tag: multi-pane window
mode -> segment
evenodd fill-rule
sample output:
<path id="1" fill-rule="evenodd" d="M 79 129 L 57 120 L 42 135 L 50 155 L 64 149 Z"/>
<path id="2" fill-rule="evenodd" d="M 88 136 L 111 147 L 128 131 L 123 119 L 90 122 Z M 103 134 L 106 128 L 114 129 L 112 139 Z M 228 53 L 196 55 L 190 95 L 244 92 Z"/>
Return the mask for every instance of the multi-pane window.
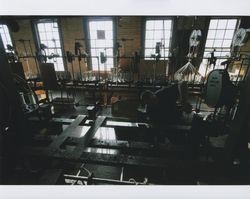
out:
<path id="1" fill-rule="evenodd" d="M 0 24 L 0 33 L 3 43 L 4 47 L 6 52 L 8 52 L 7 45 L 9 45 L 13 46 L 9 31 L 8 27 L 6 27 L 8 26 L 4 24 Z"/>
<path id="2" fill-rule="evenodd" d="M 211 56 L 211 52 L 215 49 L 214 56 L 217 57 L 215 68 L 223 68 L 223 66 L 221 66 L 221 62 L 226 61 L 225 57 L 230 56 L 230 49 L 235 30 L 236 30 L 237 20 L 238 19 L 211 19 L 210 22 L 209 28 L 206 41 L 204 54 L 203 56 L 204 58 L 208 58 Z M 203 75 L 205 75 L 205 71 L 207 66 L 208 59 L 203 59 L 202 63 L 200 67 L 199 72 Z M 212 69 L 207 69 L 210 70 Z"/>
<path id="3" fill-rule="evenodd" d="M 101 63 L 100 58 L 99 61 L 100 71 L 110 71 L 111 68 L 114 67 L 113 50 L 114 46 L 113 25 L 113 21 L 111 20 L 90 20 L 88 24 L 89 25 L 90 43 L 91 54 L 92 58 L 91 57 L 92 66 L 92 70 L 98 71 L 98 59 L 95 57 L 99 57 L 101 52 L 105 55 L 107 56 L 107 60 L 105 63 Z"/>
<path id="4" fill-rule="evenodd" d="M 145 49 L 144 56 L 145 54 L 145 59 L 152 59 L 151 56 L 156 54 L 156 46 L 160 41 L 160 51 L 161 57 L 167 57 L 169 54 L 169 49 L 171 40 L 172 30 L 172 20 L 168 20 L 170 19 L 166 20 L 146 20 L 145 39 Z"/>
<path id="5" fill-rule="evenodd" d="M 47 62 L 52 63 L 54 63 L 55 69 L 57 71 L 64 71 L 64 65 L 62 55 L 62 49 L 60 39 L 59 30 L 57 21 L 50 21 L 46 22 L 39 22 L 37 23 L 37 27 L 39 38 L 39 42 L 40 44 L 44 44 L 47 48 L 45 49 L 46 55 L 50 57 L 52 59 L 47 59 Z"/>

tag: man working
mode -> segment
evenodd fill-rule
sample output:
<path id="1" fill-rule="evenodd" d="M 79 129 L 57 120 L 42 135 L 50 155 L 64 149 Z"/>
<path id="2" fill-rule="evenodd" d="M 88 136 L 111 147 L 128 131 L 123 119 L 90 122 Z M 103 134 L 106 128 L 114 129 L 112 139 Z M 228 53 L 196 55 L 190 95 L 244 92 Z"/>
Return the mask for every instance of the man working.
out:
<path id="1" fill-rule="evenodd" d="M 148 90 L 143 92 L 141 95 L 141 99 L 146 108 L 146 113 L 148 114 L 149 118 L 152 123 L 160 125 L 168 123 L 169 124 L 177 123 L 178 119 L 179 119 L 180 113 L 176 105 L 176 101 L 178 96 L 178 88 L 176 84 L 175 85 L 171 85 L 167 87 L 164 87 L 154 92 Z"/>

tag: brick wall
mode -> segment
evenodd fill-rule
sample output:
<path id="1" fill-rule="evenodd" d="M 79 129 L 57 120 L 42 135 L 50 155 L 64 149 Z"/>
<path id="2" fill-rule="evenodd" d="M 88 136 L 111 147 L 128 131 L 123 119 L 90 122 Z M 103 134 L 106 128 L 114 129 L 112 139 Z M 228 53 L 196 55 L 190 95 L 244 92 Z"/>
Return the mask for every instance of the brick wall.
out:
<path id="1" fill-rule="evenodd" d="M 133 56 L 135 51 L 139 52 L 143 50 L 142 41 L 142 28 L 143 17 L 139 16 L 123 16 L 119 18 L 117 25 L 117 38 L 122 46 L 121 50 L 121 54 L 127 56 Z M 178 49 L 177 56 L 173 59 L 175 59 L 175 63 L 173 66 L 175 71 L 179 68 L 183 66 L 187 61 L 185 57 L 187 54 L 188 48 L 189 36 L 193 28 L 193 17 L 178 17 L 176 21 L 175 32 L 173 32 L 172 44 L 174 48 Z M 82 17 L 60 17 L 60 25 L 62 33 L 63 45 L 65 51 L 70 51 L 74 54 L 74 49 L 75 39 L 85 38 L 84 31 L 84 24 L 83 26 L 84 18 Z M 31 40 L 32 47 L 34 52 L 36 51 L 34 42 L 34 38 L 31 27 L 31 21 L 28 19 L 18 19 L 17 21 L 20 27 L 19 31 L 15 33 L 12 33 L 13 38 L 16 42 L 16 46 L 18 51 L 21 56 L 24 55 L 24 49 L 23 44 L 16 40 L 22 39 Z M 27 73 L 29 67 L 30 74 L 34 74 L 37 73 L 35 62 L 33 58 L 22 60 L 25 72 Z M 152 65 L 153 63 L 149 61 L 142 60 L 139 67 L 139 73 L 151 73 L 153 69 Z M 207 26 L 207 17 L 198 17 L 196 26 L 202 30 L 205 37 Z M 79 72 L 79 64 L 76 59 L 73 63 L 75 73 Z M 121 65 L 126 66 L 130 65 L 131 60 L 127 59 L 121 60 Z M 82 59 L 81 63 L 82 71 L 87 71 L 87 64 Z M 72 66 L 66 60 L 66 68 L 71 72 Z M 249 41 L 246 46 L 241 49 L 246 51 L 250 49 Z M 162 63 L 161 61 L 160 66 L 164 69 L 168 62 Z M 28 55 L 31 54 L 29 47 L 27 42 Z M 85 41 L 78 41 L 85 47 Z M 134 39 L 132 40 L 122 41 L 122 39 Z M 202 56 L 202 53 L 199 54 Z M 203 42 L 205 42 L 205 38 Z M 198 62 L 196 65 L 198 66 Z"/>
<path id="2" fill-rule="evenodd" d="M 117 25 L 117 38 L 119 42 L 122 46 L 121 51 L 121 55 L 128 56 L 133 56 L 135 51 L 139 52 L 143 50 L 142 45 L 142 17 L 138 16 L 133 17 L 127 16 L 119 17 L 119 21 Z M 60 17 L 60 22 L 62 34 L 63 45 L 65 52 L 67 51 L 74 52 L 75 39 L 85 38 L 84 32 L 83 21 L 83 17 Z M 31 40 L 32 46 L 34 52 L 36 51 L 34 41 L 31 25 L 31 21 L 27 19 L 24 20 L 19 20 L 17 21 L 20 27 L 19 31 L 13 34 L 14 41 L 15 40 L 23 39 L 27 40 Z M 29 59 L 21 60 L 23 64 L 25 72 L 29 70 L 31 74 L 37 73 L 35 64 L 34 59 L 30 58 Z M 152 62 L 148 61 L 142 60 L 139 66 L 140 73 L 145 74 L 149 74 L 152 70 Z M 20 55 L 24 55 L 24 48 L 21 42 L 16 42 L 17 49 Z M 125 67 L 130 65 L 131 61 L 130 59 L 121 59 L 121 66 Z M 77 73 L 79 72 L 79 64 L 77 58 L 73 62 L 74 72 Z M 82 71 L 87 71 L 87 64 L 82 59 L 81 63 L 81 67 Z M 72 73 L 72 65 L 66 61 L 66 68 Z M 77 41 L 79 42 L 85 47 L 85 41 Z M 28 55 L 32 54 L 28 48 Z M 125 41 L 122 39 L 129 39 Z"/>
<path id="3" fill-rule="evenodd" d="M 31 22 L 32 21 L 24 19 L 26 20 L 17 20 L 18 25 L 19 23 L 20 28 L 18 32 L 13 32 L 11 33 L 18 53 L 19 53 L 19 56 L 28 56 L 32 55 L 31 50 L 32 47 L 33 53 L 33 55 L 35 55 L 36 49 L 33 35 L 31 26 Z M 37 69 L 36 65 L 35 60 L 34 58 L 26 58 L 19 60 L 22 62 L 26 75 L 29 74 L 37 74 Z M 23 43 L 19 41 L 20 39 L 25 40 L 30 40 L 31 46 L 31 49 L 30 47 L 29 42 L 25 42 L 25 47 L 24 47 Z M 27 53 L 26 55 L 25 48 L 26 46 L 27 51 Z"/>
<path id="4" fill-rule="evenodd" d="M 137 51 L 139 52 L 141 49 L 141 34 L 142 36 L 141 20 L 142 18 L 138 16 L 139 17 L 125 17 L 125 16 L 120 18 L 117 29 L 117 37 L 122 46 L 121 53 L 123 55 L 128 56 L 132 56 L 136 50 Z M 123 42 L 121 39 L 134 39 L 132 40 L 128 40 Z"/>
<path id="5" fill-rule="evenodd" d="M 137 16 L 129 17 L 125 16 L 120 18 L 117 29 L 117 35 L 118 41 L 122 44 L 121 53 L 122 55 L 129 56 L 133 56 L 135 51 L 136 51 L 143 54 L 143 50 L 144 50 L 142 45 L 143 43 L 142 39 L 143 31 L 143 17 Z M 141 76 L 146 76 L 152 74 L 153 74 L 155 62 L 153 61 L 148 60 L 144 60 L 142 59 L 138 67 L 138 72 L 139 72 Z M 157 63 L 156 74 L 164 74 L 165 72 L 165 66 L 167 65 L 167 61 L 160 61 Z M 127 60 L 121 60 L 121 67 L 126 67 L 122 65 L 124 65 L 128 66 L 131 60 L 125 59 Z M 129 40 L 122 42 L 121 40 L 123 39 L 132 39 L 134 40 Z"/>
<path id="6" fill-rule="evenodd" d="M 61 24 L 62 36 L 63 44 L 65 52 L 68 51 L 72 52 L 74 54 L 75 49 L 75 45 L 76 39 L 81 39 L 85 38 L 84 33 L 83 22 L 83 18 L 81 17 L 62 17 L 60 18 Z M 76 74 L 80 71 L 79 64 L 78 60 L 76 58 L 73 62 L 73 69 L 75 74 Z M 81 60 L 81 68 L 82 72 L 87 70 L 87 63 L 84 62 L 84 60 Z M 72 65 L 66 61 L 68 70 L 72 73 Z M 85 40 L 77 40 L 77 42 L 80 42 L 83 46 L 84 49 L 85 47 Z"/>

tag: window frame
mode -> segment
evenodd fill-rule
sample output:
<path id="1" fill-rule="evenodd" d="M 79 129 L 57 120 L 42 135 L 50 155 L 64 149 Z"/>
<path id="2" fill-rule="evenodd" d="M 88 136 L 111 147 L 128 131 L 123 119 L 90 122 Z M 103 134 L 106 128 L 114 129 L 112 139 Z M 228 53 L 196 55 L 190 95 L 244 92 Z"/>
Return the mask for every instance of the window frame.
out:
<path id="1" fill-rule="evenodd" d="M 150 16 L 148 17 L 144 17 L 143 23 L 142 26 L 143 27 L 142 30 L 142 43 L 143 49 L 142 54 L 144 58 L 145 62 L 146 61 L 154 60 L 154 58 L 145 58 L 145 54 L 146 36 L 146 24 L 148 20 L 171 20 L 171 29 L 170 36 L 169 40 L 168 55 L 165 55 L 165 57 L 159 59 L 162 60 L 168 60 L 171 55 L 172 48 L 173 42 L 174 23 L 175 22 L 174 17 L 170 17 L 162 16 L 163 17 L 157 16 Z"/>
<path id="2" fill-rule="evenodd" d="M 56 21 L 58 26 L 58 30 L 60 46 L 61 47 L 62 55 L 61 57 L 63 62 L 63 70 L 56 70 L 56 67 L 54 67 L 56 72 L 63 72 L 68 71 L 67 64 L 67 62 L 65 60 L 65 54 L 63 38 L 62 30 L 61 26 L 61 22 L 60 18 L 57 18 L 51 17 L 49 18 L 44 18 L 36 19 L 31 21 L 32 25 L 32 30 L 35 37 L 34 36 L 35 43 L 37 50 L 40 50 L 41 39 L 39 34 L 38 27 L 38 23 L 54 22 Z"/>
<path id="3" fill-rule="evenodd" d="M 92 16 L 94 17 L 86 17 L 84 21 L 84 26 L 85 32 L 84 30 L 85 36 L 85 42 L 86 50 L 90 56 L 92 56 L 91 51 L 92 47 L 91 46 L 90 33 L 89 22 L 94 21 L 105 21 L 110 20 L 112 21 L 113 31 L 113 67 L 116 68 L 117 66 L 115 56 L 115 44 L 117 40 L 117 29 L 114 17 L 104 16 L 106 17 L 96 17 Z M 89 69 L 95 72 L 98 72 L 98 70 L 94 70 L 93 68 L 92 57 L 90 57 L 90 59 L 88 61 L 88 65 Z M 101 70 L 100 68 L 100 72 L 103 73 L 107 72 L 111 72 L 111 70 Z M 100 55 L 98 55 L 99 57 L 98 62 L 99 60 L 99 64 L 101 64 L 100 61 Z"/>
<path id="4" fill-rule="evenodd" d="M 205 59 L 207 59 L 206 55 L 205 57 L 205 52 L 209 49 L 211 48 L 211 50 L 214 49 L 222 49 L 219 51 L 216 52 L 224 52 L 223 49 L 227 49 L 227 47 L 211 47 L 207 48 L 206 45 L 208 38 L 208 34 L 211 20 L 237 20 L 235 27 L 235 29 L 233 35 L 234 37 L 235 32 L 239 29 L 240 23 L 241 18 L 239 17 L 233 17 L 235 16 L 229 17 L 231 16 L 227 17 L 228 16 L 223 17 L 213 16 L 214 17 L 210 17 L 209 22 L 207 28 L 207 32 L 206 37 L 204 42 L 204 46 L 202 54 L 201 62 L 199 67 L 199 71 L 201 70 L 201 66 L 202 66 L 204 58 Z M 214 68 L 218 68 L 219 65 L 217 63 L 214 67 Z M 223 42 L 225 38 L 225 34 L 223 37 Z M 231 40 L 230 48 L 231 48 L 232 42 Z M 219 59 L 217 59 L 216 63 L 217 62 L 218 62 Z M 218 58 L 218 56 L 214 56 L 216 57 Z M 225 30 L 227 29 L 222 29 Z M 208 73 L 207 71 L 207 73 L 206 76 Z M 213 40 L 215 40 L 214 38 Z M 233 40 L 233 37 L 232 38 Z"/>
<path id="5" fill-rule="evenodd" d="M 10 31 L 10 29 L 7 23 L 1 22 L 0 20 L 0 25 L 6 25 L 8 29 L 11 43 L 12 43 L 12 46 L 15 50 L 16 45 L 15 47 L 15 42 L 13 38 L 12 31 Z M 6 48 L 8 47 L 4 46 L 5 52 L 8 53 L 7 49 Z"/>

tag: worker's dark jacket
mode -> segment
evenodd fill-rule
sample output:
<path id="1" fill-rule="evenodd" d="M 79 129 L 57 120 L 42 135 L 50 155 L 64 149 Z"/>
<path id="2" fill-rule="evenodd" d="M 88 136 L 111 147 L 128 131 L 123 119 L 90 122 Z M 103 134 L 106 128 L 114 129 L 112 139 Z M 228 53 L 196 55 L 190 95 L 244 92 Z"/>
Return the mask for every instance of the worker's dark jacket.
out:
<path id="1" fill-rule="evenodd" d="M 150 120 L 154 123 L 176 123 L 177 118 L 178 120 L 179 113 L 176 105 L 176 101 L 178 96 L 178 89 L 177 85 L 173 85 L 166 87 L 159 90 L 155 92 L 155 96 L 156 95 L 158 99 L 158 103 L 156 105 L 148 106 L 147 111 L 147 112 L 149 115 Z"/>

